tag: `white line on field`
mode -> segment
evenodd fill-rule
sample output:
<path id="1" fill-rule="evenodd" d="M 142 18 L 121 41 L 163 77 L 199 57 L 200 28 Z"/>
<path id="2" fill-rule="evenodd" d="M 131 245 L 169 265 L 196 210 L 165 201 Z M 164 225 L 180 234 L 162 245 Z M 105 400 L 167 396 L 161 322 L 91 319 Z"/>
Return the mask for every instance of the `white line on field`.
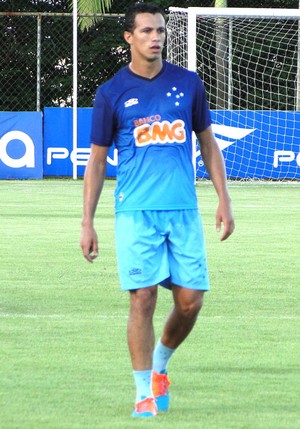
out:
<path id="1" fill-rule="evenodd" d="M 0 313 L 0 318 L 13 318 L 36 319 L 75 319 L 73 318 L 80 319 L 123 319 L 127 318 L 127 316 L 115 315 L 84 315 L 60 314 L 45 314 L 47 315 L 39 314 L 35 314 L 7 313 Z"/>
<path id="2" fill-rule="evenodd" d="M 127 319 L 128 315 L 84 315 L 76 314 L 78 315 L 70 314 L 40 314 L 10 313 L 0 312 L 0 318 L 42 319 L 52 319 L 56 320 L 69 319 L 107 319 Z M 260 319 L 283 320 L 299 320 L 300 316 L 288 316 L 284 315 L 274 316 L 268 316 L 248 315 L 244 316 L 240 315 L 232 316 L 227 316 L 217 315 L 215 316 L 201 316 L 200 319 L 211 319 L 215 320 L 218 319 L 222 320 L 251 319 Z M 165 316 L 156 316 L 155 318 L 161 319 L 165 319 Z"/>

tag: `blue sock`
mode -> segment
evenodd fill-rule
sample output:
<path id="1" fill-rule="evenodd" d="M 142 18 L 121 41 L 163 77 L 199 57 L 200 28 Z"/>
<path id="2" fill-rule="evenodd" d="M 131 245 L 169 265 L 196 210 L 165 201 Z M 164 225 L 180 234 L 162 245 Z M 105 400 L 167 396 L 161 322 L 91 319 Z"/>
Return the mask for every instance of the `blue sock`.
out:
<path id="1" fill-rule="evenodd" d="M 138 402 L 146 398 L 147 397 L 151 397 L 153 396 L 152 391 L 151 376 L 152 370 L 144 370 L 142 371 L 133 371 L 133 374 L 136 386 L 136 402 Z"/>
<path id="2" fill-rule="evenodd" d="M 169 360 L 175 351 L 177 349 L 171 349 L 163 345 L 160 340 L 159 340 L 154 351 L 153 358 L 153 370 L 158 373 L 166 373 L 167 371 L 167 367 Z"/>

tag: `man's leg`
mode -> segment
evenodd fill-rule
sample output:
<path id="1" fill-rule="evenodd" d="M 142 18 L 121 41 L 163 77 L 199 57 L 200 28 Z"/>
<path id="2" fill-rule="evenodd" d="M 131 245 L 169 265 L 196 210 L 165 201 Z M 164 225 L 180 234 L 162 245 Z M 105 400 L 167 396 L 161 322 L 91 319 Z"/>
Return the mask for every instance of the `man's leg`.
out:
<path id="1" fill-rule="evenodd" d="M 153 395 L 151 382 L 152 374 L 152 358 L 154 346 L 154 339 L 153 316 L 155 309 L 157 298 L 157 286 L 139 289 L 130 291 L 130 312 L 128 322 L 127 336 L 128 340 L 128 345 L 133 369 L 133 373 L 136 385 L 136 405 L 133 414 L 134 417 L 146 417 L 156 414 L 156 406 L 153 400 Z"/>
<path id="2" fill-rule="evenodd" d="M 161 339 L 161 343 L 165 346 L 171 349 L 176 349 L 187 337 L 193 328 L 203 304 L 204 291 L 189 289 L 173 285 L 173 289 L 174 306 L 165 324 Z"/>
<path id="3" fill-rule="evenodd" d="M 180 287 L 173 284 L 173 290 L 174 306 L 166 322 L 162 335 L 155 348 L 153 359 L 153 390 L 157 403 L 159 411 L 167 411 L 169 407 L 169 386 L 170 384 L 167 373 L 167 366 L 170 359 L 176 349 L 185 339 L 191 331 L 196 321 L 203 302 L 203 298 L 204 292 Z"/>

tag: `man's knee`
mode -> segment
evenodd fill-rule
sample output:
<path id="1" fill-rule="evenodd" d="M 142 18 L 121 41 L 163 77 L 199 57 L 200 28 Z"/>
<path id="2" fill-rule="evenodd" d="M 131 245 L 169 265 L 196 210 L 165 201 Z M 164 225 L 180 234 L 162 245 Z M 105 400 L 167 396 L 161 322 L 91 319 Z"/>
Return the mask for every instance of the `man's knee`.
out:
<path id="1" fill-rule="evenodd" d="M 131 311 L 141 313 L 146 316 L 148 315 L 152 315 L 155 309 L 157 298 L 157 287 L 153 286 L 154 287 L 143 288 L 135 290 L 130 291 L 130 295 Z"/>
<path id="2" fill-rule="evenodd" d="M 175 305 L 177 309 L 182 315 L 184 317 L 188 319 L 192 319 L 196 318 L 200 311 L 203 305 L 204 297 L 204 293 L 201 291 L 193 291 L 181 288 L 182 289 L 175 299 Z"/>
<path id="3" fill-rule="evenodd" d="M 183 316 L 188 319 L 194 319 L 199 313 L 202 307 L 203 303 L 202 301 L 196 300 L 197 301 L 190 302 L 184 303 L 186 302 L 180 303 L 179 309 Z"/>

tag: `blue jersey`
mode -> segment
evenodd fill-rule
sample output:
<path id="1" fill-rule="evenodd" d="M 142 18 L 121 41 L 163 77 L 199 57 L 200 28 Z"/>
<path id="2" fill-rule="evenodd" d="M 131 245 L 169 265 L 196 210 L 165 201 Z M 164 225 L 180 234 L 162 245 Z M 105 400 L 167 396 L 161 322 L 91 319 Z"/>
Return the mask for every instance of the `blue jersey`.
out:
<path id="1" fill-rule="evenodd" d="M 192 159 L 192 131 L 200 132 L 206 129 L 211 122 L 204 86 L 197 74 L 164 61 L 163 68 L 153 79 L 147 79 L 132 73 L 128 66 L 122 69 L 111 79 L 98 88 L 94 104 L 92 121 L 91 144 L 109 146 L 114 143 L 118 151 L 117 182 L 115 193 L 115 211 L 142 210 L 161 210 L 194 209 L 198 207 L 194 183 L 194 171 Z"/>

